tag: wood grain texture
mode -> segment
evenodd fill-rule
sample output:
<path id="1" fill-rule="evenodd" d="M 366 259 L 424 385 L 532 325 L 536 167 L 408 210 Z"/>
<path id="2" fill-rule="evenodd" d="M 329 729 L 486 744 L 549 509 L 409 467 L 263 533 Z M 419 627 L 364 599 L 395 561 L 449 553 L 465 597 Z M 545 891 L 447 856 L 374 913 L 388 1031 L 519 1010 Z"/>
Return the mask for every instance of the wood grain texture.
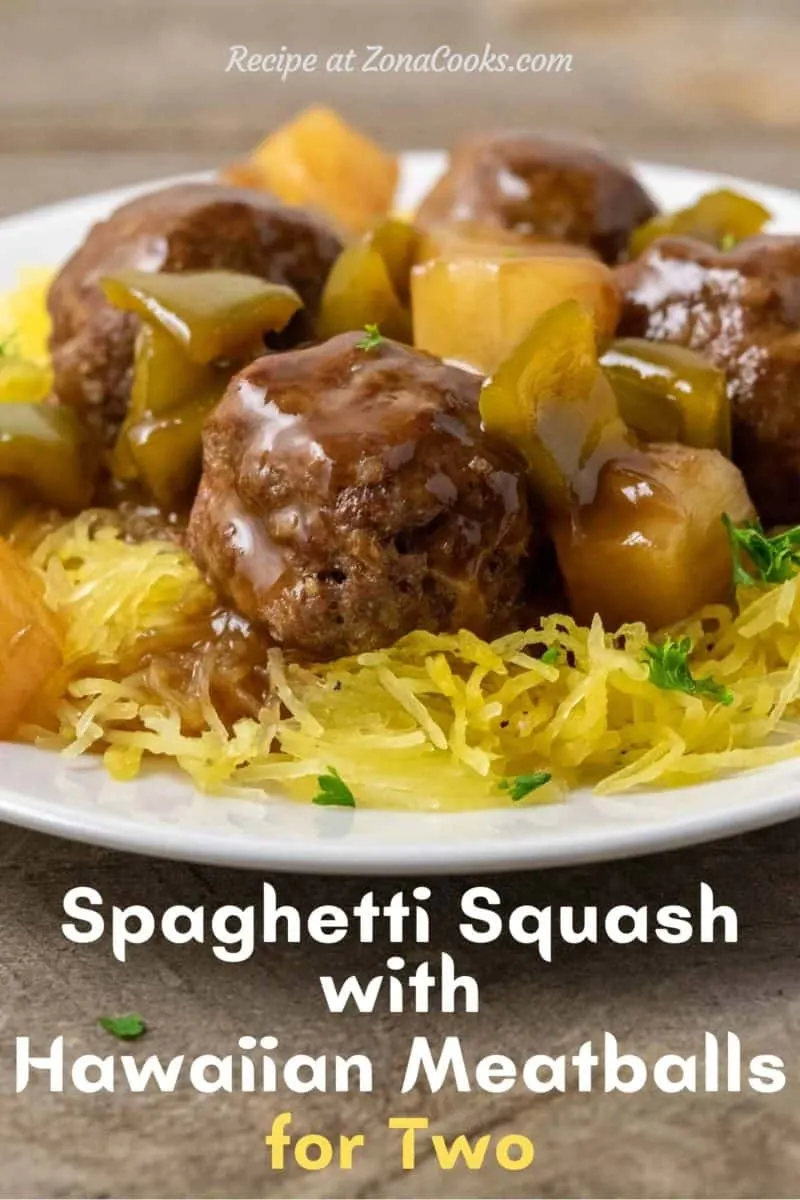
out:
<path id="1" fill-rule="evenodd" d="M 396 1097 L 403 1051 L 415 1031 L 436 1038 L 458 1029 L 470 1055 L 566 1050 L 608 1028 L 649 1058 L 669 1049 L 691 1054 L 705 1029 L 738 1031 L 748 1052 L 773 1051 L 796 1069 L 800 1005 L 798 857 L 800 822 L 779 829 L 707 847 L 635 862 L 490 880 L 512 903 L 650 903 L 689 900 L 703 878 L 743 916 L 741 946 L 577 949 L 545 968 L 523 947 L 463 948 L 455 932 L 456 897 L 467 880 L 442 883 L 434 906 L 435 950 L 448 949 L 483 983 L 483 1011 L 475 1017 L 330 1018 L 318 993 L 318 973 L 376 972 L 390 949 L 386 946 L 266 950 L 245 966 L 222 966 L 206 948 L 145 947 L 127 967 L 113 962 L 105 947 L 72 947 L 59 935 L 61 896 L 74 883 L 90 882 L 116 903 L 242 903 L 257 899 L 260 881 L 253 875 L 159 863 L 0 828 L 0 1196 L 337 1197 L 797 1197 L 800 1193 L 800 1093 L 795 1075 L 781 1095 L 532 1097 L 527 1093 Z M 292 0 L 283 4 L 253 0 L 0 0 L 0 213 L 84 192 L 201 167 L 238 155 L 276 122 L 311 100 L 326 100 L 394 147 L 448 144 L 464 127 L 519 124 L 600 134 L 624 154 L 725 170 L 800 187 L 800 30 L 796 0 L 521 0 Z M 40 1044 L 63 1032 L 72 1051 L 108 1052 L 109 1041 L 94 1025 L 99 1013 L 133 1008 L 143 1011 L 153 1029 L 138 1053 L 229 1053 L 242 1033 L 276 1034 L 283 1050 L 369 1051 L 377 1065 L 374 1097 L 308 1097 L 292 1105 L 306 1126 L 328 1131 L 365 1127 L 371 1148 L 351 1175 L 270 1175 L 260 1143 L 270 1118 L 288 1099 L 251 1096 L 53 1096 L 39 1088 L 12 1096 L 11 1049 L 15 1034 L 29 1032 Z M 563 76 L 307 76 L 281 84 L 266 77 L 225 74 L 227 47 L 240 42 L 262 51 L 281 45 L 320 52 L 379 43 L 392 50 L 480 49 L 487 40 L 500 49 L 570 51 L 575 70 Z M 445 1130 L 523 1129 L 537 1141 L 537 1163 L 518 1177 L 495 1171 L 441 1175 L 429 1159 L 411 1176 L 398 1169 L 382 1127 L 388 1114 L 419 1107 Z M 277 886 L 304 909 L 328 900 L 351 904 L 368 882 L 278 879 Z M 381 898 L 403 884 L 377 884 Z"/>
<path id="2" fill-rule="evenodd" d="M 0 212 L 124 181 L 149 164 L 167 172 L 238 156 L 275 124 L 314 99 L 328 102 L 394 148 L 446 145 L 465 127 L 527 125 L 599 135 L 621 153 L 749 174 L 788 184 L 799 183 L 800 31 L 795 0 L 672 0 L 667 4 L 651 0 L 470 0 L 404 0 L 403 4 L 362 0 L 228 0 L 61 0 L 0 0 Z M 280 48 L 317 53 L 322 63 L 332 51 L 356 47 L 362 63 L 366 45 L 382 45 L 389 51 L 430 51 L 445 43 L 460 51 L 480 51 L 486 43 L 510 53 L 560 51 L 574 56 L 569 74 L 330 74 L 321 69 L 280 82 L 273 75 L 225 73 L 230 45 L 243 44 L 258 53 Z"/>
<path id="3" fill-rule="evenodd" d="M 432 952 L 453 951 L 459 968 L 482 981 L 482 1011 L 475 1016 L 397 1015 L 330 1017 L 320 997 L 317 974 L 378 973 L 392 949 L 389 945 L 264 949 L 247 965 L 223 966 L 205 946 L 177 948 L 153 942 L 134 951 L 126 967 L 113 961 L 107 945 L 71 946 L 59 935 L 61 895 L 74 883 L 91 881 L 111 903 L 148 902 L 157 912 L 170 904 L 257 903 L 262 880 L 254 875 L 143 860 L 0 828 L 0 987 L 3 1032 L 0 1059 L 0 1196 L 273 1197 L 796 1197 L 800 1168 L 800 1115 L 796 1080 L 780 1095 L 665 1096 L 650 1089 L 635 1096 L 572 1093 L 537 1097 L 523 1090 L 492 1097 L 480 1093 L 397 1096 L 407 1047 L 413 1035 L 460 1033 L 470 1058 L 492 1053 L 562 1053 L 608 1029 L 643 1056 L 696 1052 L 705 1030 L 739 1032 L 748 1055 L 764 1051 L 782 1054 L 793 1069 L 800 1018 L 800 964 L 796 952 L 800 899 L 796 885 L 800 823 L 696 850 L 619 864 L 489 879 L 508 904 L 696 904 L 698 880 L 710 882 L 719 900 L 739 904 L 743 935 L 740 946 L 573 947 L 544 966 L 531 949 L 512 944 L 467 947 L 457 936 L 458 896 L 470 879 L 442 881 L 432 904 Z M 30 1033 L 39 1047 L 63 1032 L 71 1055 L 117 1049 L 94 1023 L 99 1013 L 133 1009 L 144 1013 L 152 1029 L 135 1054 L 231 1053 L 242 1034 L 278 1036 L 281 1052 L 370 1053 L 376 1066 L 374 1096 L 199 1096 L 186 1088 L 171 1095 L 55 1096 L 38 1087 L 13 1097 L 9 1047 L 15 1033 Z M 412 1175 L 401 1171 L 384 1127 L 388 1114 L 423 1112 L 444 1132 L 522 1130 L 535 1139 L 538 1159 L 528 1173 L 440 1171 L 428 1157 Z M 271 1116 L 290 1107 L 304 1127 L 327 1133 L 363 1129 L 370 1147 L 352 1173 L 269 1173 L 261 1142 Z M 369 881 L 272 878 L 281 896 L 307 910 L 318 903 L 354 904 Z M 378 901 L 420 879 L 376 883 Z"/>

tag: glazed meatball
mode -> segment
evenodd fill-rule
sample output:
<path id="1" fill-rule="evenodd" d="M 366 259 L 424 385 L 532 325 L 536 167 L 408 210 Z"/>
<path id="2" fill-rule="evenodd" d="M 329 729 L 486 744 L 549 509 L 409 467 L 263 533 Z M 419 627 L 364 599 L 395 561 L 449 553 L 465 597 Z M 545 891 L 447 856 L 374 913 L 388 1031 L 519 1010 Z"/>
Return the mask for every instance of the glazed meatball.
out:
<path id="1" fill-rule="evenodd" d="M 428 226 L 466 220 L 527 235 L 582 245 L 598 253 L 606 262 L 615 263 L 623 256 L 632 230 L 657 212 L 655 204 L 630 172 L 591 147 L 521 134 L 484 136 L 459 143 L 452 155 L 449 169 L 424 200 L 417 216 L 420 224 Z"/>
<path id="2" fill-rule="evenodd" d="M 50 290 L 48 305 L 52 320 L 51 348 L 55 375 L 55 392 L 63 402 L 97 413 L 108 441 L 112 438 L 125 411 L 130 392 L 134 341 L 138 318 L 109 305 L 97 284 L 101 277 L 121 268 L 171 272 L 190 270 L 227 269 L 252 274 L 296 288 L 311 314 L 315 311 L 328 272 L 341 247 L 336 237 L 325 225 L 300 210 L 287 207 L 264 193 L 209 183 L 178 185 L 140 197 L 119 208 L 109 219 L 94 226 L 84 242 L 59 273 Z M 307 335 L 308 329 L 297 328 L 298 337 Z"/>
<path id="3" fill-rule="evenodd" d="M 758 512 L 767 524 L 800 522 L 800 237 L 761 236 L 744 242 L 726 253 L 690 238 L 663 238 L 652 245 L 641 258 L 617 270 L 624 297 L 621 333 L 684 345 L 704 354 L 725 372 L 733 416 L 734 458 L 741 469 Z"/>
<path id="4" fill-rule="evenodd" d="M 235 378 L 204 431 L 204 473 L 190 519 L 188 545 L 197 562 L 222 596 L 284 646 L 320 660 L 385 646 L 411 630 L 454 631 L 462 627 L 494 637 L 503 629 L 521 592 L 534 533 L 521 460 L 482 433 L 477 404 L 480 378 L 386 339 L 370 350 L 358 346 L 363 336 L 353 332 L 314 347 L 268 356 L 251 364 Z"/>

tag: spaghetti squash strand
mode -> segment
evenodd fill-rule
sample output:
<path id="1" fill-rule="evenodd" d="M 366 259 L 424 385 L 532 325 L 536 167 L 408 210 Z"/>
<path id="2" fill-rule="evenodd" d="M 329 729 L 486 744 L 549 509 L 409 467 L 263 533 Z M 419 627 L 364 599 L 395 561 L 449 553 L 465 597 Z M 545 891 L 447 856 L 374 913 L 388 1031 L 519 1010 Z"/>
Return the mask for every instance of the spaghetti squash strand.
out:
<path id="1" fill-rule="evenodd" d="M 467 632 L 443 635 L 416 631 L 392 647 L 328 664 L 300 666 L 273 649 L 263 664 L 271 695 L 260 711 L 228 726 L 215 708 L 209 664 L 198 664 L 199 713 L 193 726 L 182 713 L 180 688 L 125 666 L 143 634 L 174 629 L 176 622 L 210 612 L 215 601 L 189 556 L 179 546 L 157 541 L 125 542 L 112 514 L 85 513 L 49 534 L 30 558 L 44 582 L 46 601 L 65 623 L 68 651 L 67 692 L 19 736 L 75 755 L 102 750 L 108 770 L 118 779 L 132 779 L 149 757 L 175 763 L 202 789 L 252 795 L 275 785 L 301 800 L 313 797 L 316 777 L 333 766 L 354 790 L 360 805 L 455 809 L 514 803 L 504 779 L 543 770 L 552 775 L 554 783 L 531 794 L 531 803 L 551 802 L 573 786 L 592 785 L 603 794 L 691 782 L 800 754 L 800 581 L 740 590 L 735 608 L 710 606 L 670 633 L 690 639 L 696 678 L 711 676 L 732 693 L 731 705 L 717 704 L 711 697 L 658 688 L 650 679 L 643 653 L 652 636 L 639 624 L 609 634 L 597 619 L 586 629 L 564 614 L 550 614 L 538 626 L 486 642 Z"/>

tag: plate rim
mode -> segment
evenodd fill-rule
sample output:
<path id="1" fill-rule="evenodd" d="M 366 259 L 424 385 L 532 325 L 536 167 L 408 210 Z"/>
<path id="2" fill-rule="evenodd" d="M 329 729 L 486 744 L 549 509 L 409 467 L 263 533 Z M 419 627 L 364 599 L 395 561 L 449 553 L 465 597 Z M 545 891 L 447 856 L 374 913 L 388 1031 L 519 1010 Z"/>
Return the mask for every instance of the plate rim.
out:
<path id="1" fill-rule="evenodd" d="M 574 843 L 566 838 L 547 838 L 547 830 L 540 841 L 504 837 L 501 845 L 489 840 L 451 845 L 421 840 L 387 843 L 377 848 L 368 842 L 339 840 L 335 837 L 304 843 L 210 833 L 195 826 L 154 825 L 102 812 L 81 814 L 80 829 L 76 828 L 75 810 L 32 798 L 0 786 L 0 821 L 16 827 L 90 845 L 164 860 L 240 869 L 285 873 L 374 877 L 475 875 L 549 869 L 621 861 L 697 846 L 770 827 L 800 816 L 800 778 L 769 797 L 767 804 L 761 795 L 731 806 L 722 825 L 718 813 L 698 808 L 677 820 L 668 818 L 655 823 L 610 824 L 602 831 Z M 462 814 L 418 811 L 394 815 L 418 822 L 445 818 L 457 821 Z M 328 811 L 329 826 L 348 821 L 347 815 Z M 739 773 L 763 780 L 769 768 Z M 720 787 L 730 780 L 723 777 L 714 783 Z"/>

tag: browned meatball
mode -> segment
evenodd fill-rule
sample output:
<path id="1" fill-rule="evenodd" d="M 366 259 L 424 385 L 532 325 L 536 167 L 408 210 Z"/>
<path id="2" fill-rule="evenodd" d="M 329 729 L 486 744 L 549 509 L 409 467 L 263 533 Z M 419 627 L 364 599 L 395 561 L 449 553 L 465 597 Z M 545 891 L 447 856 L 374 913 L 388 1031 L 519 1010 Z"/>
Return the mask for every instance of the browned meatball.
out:
<path id="1" fill-rule="evenodd" d="M 522 134 L 511 133 L 470 139 L 459 144 L 453 152 L 448 171 L 423 201 L 417 218 L 425 226 L 456 221 L 471 221 L 528 235 L 588 246 L 610 264 L 620 260 L 633 229 L 656 213 L 656 205 L 631 173 L 591 147 Z"/>
<path id="2" fill-rule="evenodd" d="M 236 377 L 205 429 L 203 480 L 190 519 L 188 544 L 193 556 L 222 595 L 245 616 L 265 626 L 277 642 L 319 660 L 387 645 L 411 630 L 452 631 L 465 627 L 485 636 L 500 633 L 520 595 L 533 532 L 523 468 L 516 456 L 483 435 L 476 402 L 481 379 L 400 344 L 384 340 L 372 350 L 359 349 L 359 333 L 341 335 L 319 346 L 261 358 Z"/>
<path id="3" fill-rule="evenodd" d="M 689 238 L 664 238 L 654 243 L 640 258 L 617 271 L 624 298 L 621 333 L 684 345 L 703 353 L 725 372 L 733 412 L 734 454 L 762 519 L 767 523 L 800 522 L 800 237 L 761 236 L 741 243 L 731 251 L 722 252 Z"/>
<path id="4" fill-rule="evenodd" d="M 335 235 L 322 223 L 299 209 L 289 208 L 264 193 L 209 183 L 181 184 L 139 197 L 118 209 L 109 219 L 94 226 L 82 245 L 61 270 L 50 288 L 48 305 L 53 323 L 51 346 L 55 375 L 55 389 L 62 402 L 99 411 L 108 437 L 112 436 L 125 410 L 130 391 L 134 336 L 139 318 L 111 307 L 101 292 L 97 280 L 116 269 L 133 267 L 147 271 L 179 272 L 184 270 L 231 269 L 295 287 L 312 313 L 316 309 L 326 276 L 341 246 Z"/>

